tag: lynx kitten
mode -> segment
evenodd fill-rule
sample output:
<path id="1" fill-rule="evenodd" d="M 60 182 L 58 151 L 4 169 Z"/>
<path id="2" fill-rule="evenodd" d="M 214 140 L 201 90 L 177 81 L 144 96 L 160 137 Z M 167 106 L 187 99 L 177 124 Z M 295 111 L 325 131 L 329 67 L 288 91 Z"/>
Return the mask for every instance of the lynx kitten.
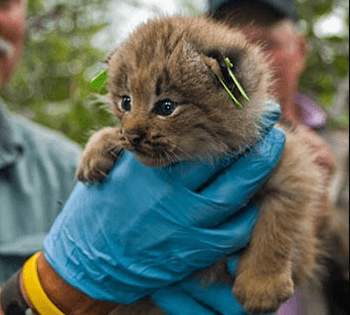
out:
<path id="1" fill-rule="evenodd" d="M 91 137 L 83 154 L 77 173 L 78 180 L 85 182 L 97 182 L 109 172 L 123 149 L 133 152 L 139 161 L 150 166 L 161 166 L 182 160 L 196 159 L 211 160 L 231 152 L 243 153 L 246 149 L 255 145 L 262 135 L 259 122 L 265 109 L 265 101 L 272 98 L 272 78 L 266 58 L 258 46 L 249 44 L 239 30 L 233 30 L 204 17 L 168 17 L 147 22 L 138 28 L 108 59 L 110 99 L 110 105 L 114 113 L 121 120 L 121 126 L 102 129 Z M 303 143 L 298 132 L 279 125 L 287 134 L 285 149 L 280 162 L 259 194 L 255 198 L 260 210 L 260 217 L 254 229 L 253 236 L 241 259 L 233 287 L 233 293 L 247 311 L 255 313 L 272 312 L 293 295 L 295 286 L 301 285 L 307 278 L 312 276 L 316 267 L 317 239 L 314 227 L 314 208 L 322 190 L 322 174 L 309 147 Z M 129 306 L 120 305 L 114 314 L 163 314 L 148 298 Z M 224 267 L 224 260 L 196 275 L 204 278 L 215 275 L 217 281 L 231 279 Z M 229 74 L 225 56 L 231 60 L 233 72 L 251 101 L 244 98 Z M 240 109 L 225 91 L 217 76 L 224 80 L 234 96 L 243 105 Z"/>

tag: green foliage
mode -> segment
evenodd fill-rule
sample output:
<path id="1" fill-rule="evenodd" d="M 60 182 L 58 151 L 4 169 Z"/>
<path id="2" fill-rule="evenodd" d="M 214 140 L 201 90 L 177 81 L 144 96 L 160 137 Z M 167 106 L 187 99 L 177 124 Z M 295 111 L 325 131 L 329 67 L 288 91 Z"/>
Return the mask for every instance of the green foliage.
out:
<path id="1" fill-rule="evenodd" d="M 305 91 L 311 92 L 321 105 L 326 109 L 330 109 L 334 103 L 337 88 L 340 84 L 349 74 L 349 46 L 348 48 L 349 36 L 348 30 L 349 22 L 349 5 L 347 0 L 298 0 L 298 9 L 302 22 L 303 28 L 309 39 L 311 49 L 308 58 L 307 66 L 300 83 L 301 89 Z M 344 25 L 345 32 L 341 34 L 332 34 L 320 38 L 315 27 L 319 21 L 330 15 L 330 14 L 341 17 L 346 25 Z M 345 121 L 340 116 L 340 120 Z"/>
<path id="2" fill-rule="evenodd" d="M 64 133 L 83 146 L 92 131 L 103 126 L 118 124 L 106 105 L 106 88 L 93 89 L 89 81 L 106 67 L 102 63 L 108 52 L 92 45 L 93 37 L 108 26 L 106 18 L 107 7 L 112 0 L 27 0 L 27 34 L 22 61 L 11 82 L 1 94 L 12 110 L 24 114 L 37 122 Z M 347 0 L 299 0 L 299 13 L 302 19 L 301 25 L 310 39 L 311 51 L 309 55 L 307 68 L 301 80 L 301 88 L 305 91 L 311 91 L 318 101 L 326 108 L 332 105 L 339 83 L 348 76 L 348 33 L 336 34 L 323 38 L 318 38 L 314 29 L 314 25 L 338 6 L 346 12 L 345 22 L 349 24 Z M 198 14 L 195 0 L 180 0 L 192 14 Z M 344 123 L 345 116 L 331 121 Z M 135 0 L 132 5 L 140 6 L 140 2 Z"/>
<path id="3" fill-rule="evenodd" d="M 10 83 L 1 94 L 14 111 L 27 114 L 32 120 L 64 133 L 74 140 L 83 145 L 86 141 L 94 126 L 116 124 L 115 119 L 105 105 L 106 100 L 95 94 L 97 91 L 90 86 L 90 79 L 103 68 L 102 64 L 107 52 L 92 46 L 92 37 L 107 26 L 107 22 L 94 22 L 94 15 L 99 12 L 104 14 L 108 0 L 75 0 L 71 6 L 69 1 L 64 2 L 56 0 L 46 2 L 42 0 L 29 0 L 27 6 L 27 35 L 21 63 Z"/>

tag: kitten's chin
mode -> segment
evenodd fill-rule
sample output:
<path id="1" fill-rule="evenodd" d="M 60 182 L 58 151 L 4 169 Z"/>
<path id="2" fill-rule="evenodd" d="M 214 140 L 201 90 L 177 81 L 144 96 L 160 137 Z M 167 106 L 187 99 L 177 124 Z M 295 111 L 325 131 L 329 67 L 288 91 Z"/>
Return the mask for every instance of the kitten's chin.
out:
<path id="1" fill-rule="evenodd" d="M 141 150 L 141 148 L 129 147 L 130 148 L 125 148 L 125 149 L 134 154 L 134 155 L 138 161 L 145 165 L 153 167 L 160 167 L 168 165 L 176 161 L 170 158 L 170 155 L 165 153 L 164 151 L 150 150 L 151 151 L 145 150 Z"/>
<path id="2" fill-rule="evenodd" d="M 158 147 L 154 146 L 144 145 L 133 145 L 127 142 L 123 144 L 123 148 L 128 151 L 134 154 L 138 161 L 145 165 L 153 167 L 160 167 L 168 165 L 179 161 L 179 157 L 175 156 L 172 151 L 164 145 L 159 145 Z"/>
<path id="3" fill-rule="evenodd" d="M 171 162 L 167 160 L 161 159 L 146 155 L 147 154 L 142 154 L 139 152 L 133 152 L 138 161 L 145 165 L 153 167 L 160 167 L 165 166 L 171 164 Z"/>

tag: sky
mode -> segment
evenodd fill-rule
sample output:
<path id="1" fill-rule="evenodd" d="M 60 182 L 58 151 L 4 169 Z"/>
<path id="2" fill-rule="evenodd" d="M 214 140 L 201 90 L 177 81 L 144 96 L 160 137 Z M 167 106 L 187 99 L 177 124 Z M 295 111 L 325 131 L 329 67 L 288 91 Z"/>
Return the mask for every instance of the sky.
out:
<path id="1" fill-rule="evenodd" d="M 109 11 L 111 13 L 107 18 L 111 23 L 109 30 L 112 35 L 104 34 L 102 37 L 100 33 L 93 41 L 94 45 L 100 47 L 104 47 L 104 50 L 108 51 L 120 45 L 139 24 L 146 21 L 151 18 L 159 16 L 178 14 L 188 14 L 189 12 L 184 11 L 184 3 L 189 2 L 195 7 L 198 12 L 205 12 L 207 0 L 138 0 L 133 2 L 140 4 L 138 6 L 132 5 L 133 1 L 127 0 L 119 0 L 117 1 L 112 1 Z M 344 21 L 346 13 L 342 8 L 338 7 L 329 15 L 317 23 L 314 30 L 317 36 L 322 37 L 331 35 L 342 34 L 348 31 L 343 21 Z"/>
<path id="2" fill-rule="evenodd" d="M 340 7 L 336 7 L 329 15 L 322 19 L 317 23 L 316 24 L 314 29 L 315 33 L 318 37 L 330 36 L 332 35 L 343 34 L 347 32 L 348 31 L 344 21 L 346 17 L 346 12 Z"/>
<path id="3" fill-rule="evenodd" d="M 185 0 L 138 0 L 137 2 L 141 6 L 133 6 L 132 1 L 124 0 L 119 0 L 111 3 L 111 7 L 109 11 L 114 13 L 107 18 L 111 22 L 110 31 L 114 34 L 118 32 L 117 36 L 113 36 L 112 40 L 106 37 L 94 39 L 94 44 L 100 47 L 107 45 L 107 50 L 111 50 L 112 48 L 117 46 L 125 40 L 129 36 L 132 31 L 136 29 L 137 25 L 150 19 L 159 16 L 179 14 L 187 14 L 189 13 L 183 10 Z M 199 12 L 203 12 L 206 7 L 206 0 L 188 0 L 186 1 L 192 3 Z M 116 16 L 118 17 L 117 19 L 113 18 Z"/>

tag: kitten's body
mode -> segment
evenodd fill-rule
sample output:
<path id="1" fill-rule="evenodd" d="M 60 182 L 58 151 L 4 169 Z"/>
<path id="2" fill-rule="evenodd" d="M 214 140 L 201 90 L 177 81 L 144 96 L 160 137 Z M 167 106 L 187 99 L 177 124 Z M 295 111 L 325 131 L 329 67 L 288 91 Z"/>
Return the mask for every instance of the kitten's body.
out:
<path id="1" fill-rule="evenodd" d="M 181 160 L 195 159 L 214 160 L 223 155 L 232 152 L 244 153 L 245 149 L 253 146 L 262 136 L 261 116 L 265 110 L 265 101 L 271 98 L 271 75 L 265 58 L 258 47 L 247 43 L 242 34 L 202 17 L 173 17 L 151 21 L 140 27 L 120 48 L 113 52 L 108 62 L 110 77 L 110 101 L 112 109 L 121 122 L 121 127 L 105 128 L 92 136 L 83 155 L 77 174 L 79 180 L 97 182 L 111 169 L 122 148 L 132 151 L 141 162 L 151 166 L 168 164 Z M 241 259 L 234 285 L 233 293 L 248 311 L 258 313 L 276 311 L 281 303 L 293 296 L 295 285 L 301 285 L 316 270 L 317 240 L 314 226 L 314 216 L 317 209 L 316 204 L 322 192 L 322 174 L 309 147 L 303 143 L 298 132 L 285 129 L 287 137 L 284 153 L 280 162 L 259 194 L 255 197 L 260 209 L 260 216 L 255 228 L 251 242 Z M 135 305 L 121 306 L 113 314 L 164 314 L 147 299 Z M 225 269 L 223 260 L 197 275 L 203 278 L 234 281 Z M 250 98 L 249 102 L 245 101 L 227 73 L 224 57 L 229 57 L 234 66 L 232 70 Z M 212 71 L 223 77 L 235 96 L 243 105 L 242 109 L 238 108 L 224 90 Z"/>

